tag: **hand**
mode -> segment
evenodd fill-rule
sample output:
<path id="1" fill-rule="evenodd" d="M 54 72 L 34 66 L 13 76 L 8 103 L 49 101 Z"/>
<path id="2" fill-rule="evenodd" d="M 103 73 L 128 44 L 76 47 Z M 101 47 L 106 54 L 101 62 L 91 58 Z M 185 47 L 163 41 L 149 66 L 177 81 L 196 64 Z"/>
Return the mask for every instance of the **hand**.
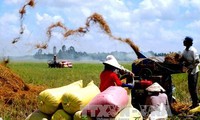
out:
<path id="1" fill-rule="evenodd" d="M 135 76 L 134 73 L 130 72 L 129 72 L 130 76 L 134 77 Z"/>
<path id="2" fill-rule="evenodd" d="M 123 87 L 128 87 L 129 89 L 133 89 L 134 87 L 134 85 L 132 84 L 127 84 L 123 83 L 122 86 Z"/>
<path id="3" fill-rule="evenodd" d="M 128 87 L 129 89 L 133 89 L 135 87 L 133 85 L 129 85 Z"/>

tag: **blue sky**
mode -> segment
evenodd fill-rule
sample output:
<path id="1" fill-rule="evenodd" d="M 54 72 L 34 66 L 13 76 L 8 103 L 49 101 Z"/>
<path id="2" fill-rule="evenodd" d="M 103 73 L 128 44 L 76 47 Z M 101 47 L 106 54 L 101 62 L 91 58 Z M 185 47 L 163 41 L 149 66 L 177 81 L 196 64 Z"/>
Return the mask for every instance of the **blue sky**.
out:
<path id="1" fill-rule="evenodd" d="M 14 55 L 16 56 L 33 54 L 39 49 L 35 49 L 35 44 L 42 43 L 47 40 L 46 30 L 53 23 L 60 21 L 69 29 L 76 29 L 79 27 L 84 26 L 87 18 L 95 12 L 101 14 L 109 26 L 114 36 L 125 38 L 130 38 L 135 44 L 139 46 L 140 50 L 145 52 L 149 51 L 160 52 L 175 52 L 182 51 L 184 48 L 182 42 L 185 36 L 191 36 L 194 40 L 194 45 L 200 52 L 200 1 L 198 0 L 92 0 L 39 0 L 35 0 L 36 3 L 34 8 L 27 6 L 23 24 L 25 31 L 18 43 L 12 44 L 13 39 L 19 36 L 20 24 L 20 18 L 19 11 L 23 5 L 28 1 L 26 0 L 0 0 L 0 56 L 10 56 Z M 82 36 L 72 36 L 66 39 L 65 40 L 61 34 L 62 30 L 54 30 L 52 38 L 48 44 L 48 48 L 42 51 L 46 53 L 52 53 L 53 45 L 60 49 L 62 45 L 66 45 L 66 47 L 74 46 L 77 51 L 83 51 L 91 53 L 98 52 L 124 51 L 129 52 L 133 52 L 133 50 L 125 43 L 111 39 L 101 31 L 98 25 L 94 25 L 90 28 L 90 32 Z"/>

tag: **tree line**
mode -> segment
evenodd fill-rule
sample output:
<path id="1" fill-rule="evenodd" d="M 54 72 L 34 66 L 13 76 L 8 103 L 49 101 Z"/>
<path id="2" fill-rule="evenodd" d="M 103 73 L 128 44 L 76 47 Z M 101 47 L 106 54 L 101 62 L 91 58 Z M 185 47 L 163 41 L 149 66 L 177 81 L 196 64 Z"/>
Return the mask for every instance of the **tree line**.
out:
<path id="1" fill-rule="evenodd" d="M 115 56 L 118 60 L 123 61 L 132 61 L 137 58 L 134 52 L 123 52 L 115 51 L 108 53 L 102 52 L 94 53 L 80 52 L 76 51 L 74 47 L 72 46 L 71 46 L 67 49 L 65 45 L 64 44 L 58 52 L 56 52 L 56 48 L 54 45 L 53 50 L 53 52 L 51 53 L 45 54 L 47 53 L 43 53 L 42 49 L 40 49 L 34 54 L 34 58 L 39 59 L 53 59 L 53 55 L 54 56 L 56 55 L 58 59 L 62 59 L 75 60 L 79 61 L 80 60 L 98 60 L 102 61 L 105 60 L 106 56 L 109 54 L 111 54 Z M 168 54 L 166 53 L 155 53 L 152 51 L 150 51 L 147 53 L 153 56 L 165 56 Z"/>

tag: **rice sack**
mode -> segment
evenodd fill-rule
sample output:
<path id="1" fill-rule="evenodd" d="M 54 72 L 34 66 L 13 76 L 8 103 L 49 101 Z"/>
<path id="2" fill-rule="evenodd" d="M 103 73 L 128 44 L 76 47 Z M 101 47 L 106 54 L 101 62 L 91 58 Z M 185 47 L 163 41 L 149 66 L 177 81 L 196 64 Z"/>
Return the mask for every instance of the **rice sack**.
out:
<path id="1" fill-rule="evenodd" d="M 50 118 L 51 117 L 46 114 L 41 112 L 42 111 L 37 110 L 35 111 L 29 115 L 28 116 L 25 120 L 49 120 Z"/>
<path id="2" fill-rule="evenodd" d="M 132 98 L 131 94 L 131 90 L 127 88 L 125 88 L 127 92 L 129 99 L 127 106 L 118 113 L 114 120 L 123 120 L 121 119 L 128 120 L 143 120 L 143 117 L 140 111 L 132 106 L 131 102 Z"/>
<path id="3" fill-rule="evenodd" d="M 189 109 L 189 113 L 200 113 L 200 105 L 190 110 Z"/>
<path id="4" fill-rule="evenodd" d="M 88 116 L 84 116 L 82 115 L 82 111 L 77 111 L 73 116 L 73 120 L 91 120 L 93 119 Z"/>
<path id="5" fill-rule="evenodd" d="M 125 108 L 120 111 L 117 115 L 114 120 L 143 120 L 142 113 L 141 115 L 140 111 L 135 108 L 131 106 L 126 106 Z"/>
<path id="6" fill-rule="evenodd" d="M 39 93 L 38 100 L 37 98 L 39 110 L 44 113 L 48 114 L 52 114 L 57 110 L 59 105 L 60 105 L 61 101 L 61 99 L 64 93 L 69 92 L 71 92 L 79 89 L 83 87 L 83 81 L 81 80 L 74 82 L 68 85 L 56 88 L 47 89 Z"/>
<path id="7" fill-rule="evenodd" d="M 82 113 L 83 117 L 85 115 L 89 115 L 91 117 L 102 118 L 115 117 L 118 113 L 120 111 L 124 108 L 125 108 L 128 102 L 128 98 L 127 91 L 123 88 L 119 86 L 111 86 L 99 94 L 94 98 L 91 101 L 87 106 L 83 108 Z"/>
<path id="8" fill-rule="evenodd" d="M 53 115 L 52 114 L 51 120 L 72 120 L 72 116 L 67 113 L 62 109 L 57 110 Z"/>
<path id="9" fill-rule="evenodd" d="M 88 104 L 96 95 L 100 93 L 100 92 L 99 88 L 95 85 L 93 81 L 89 82 L 91 83 L 88 83 L 86 87 L 79 89 L 75 91 L 69 92 L 64 93 L 62 97 L 62 105 L 64 110 L 68 113 L 73 114 L 78 111 L 80 110 Z"/>

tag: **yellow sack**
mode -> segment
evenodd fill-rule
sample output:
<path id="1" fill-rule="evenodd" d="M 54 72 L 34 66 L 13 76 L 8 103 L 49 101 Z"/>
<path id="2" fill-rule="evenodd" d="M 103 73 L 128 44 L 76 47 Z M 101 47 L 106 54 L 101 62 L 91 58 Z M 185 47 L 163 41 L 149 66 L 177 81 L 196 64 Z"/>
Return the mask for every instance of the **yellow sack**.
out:
<path id="1" fill-rule="evenodd" d="M 200 113 L 200 106 L 198 106 L 194 108 L 189 111 L 191 113 Z"/>
<path id="2" fill-rule="evenodd" d="M 28 116 L 25 120 L 49 120 L 50 118 L 51 117 L 46 114 L 41 112 L 42 111 L 37 110 L 35 111 L 29 115 Z"/>
<path id="3" fill-rule="evenodd" d="M 117 116 L 116 115 L 115 120 L 123 120 L 121 119 L 126 120 L 143 120 L 142 113 L 141 115 L 140 111 L 135 108 L 131 106 L 128 106 L 126 107 L 122 110 L 121 110 Z"/>
<path id="4" fill-rule="evenodd" d="M 125 88 L 127 92 L 127 93 L 129 96 L 129 101 L 126 107 L 119 112 L 117 116 L 116 116 L 114 120 L 123 120 L 121 119 L 126 120 L 143 120 L 143 117 L 140 111 L 133 107 L 131 103 L 131 97 L 132 99 L 131 94 L 131 90 L 127 88 Z"/>
<path id="5" fill-rule="evenodd" d="M 71 116 L 62 109 L 57 110 L 53 115 L 52 114 L 51 120 L 72 120 L 72 116 Z"/>
<path id="6" fill-rule="evenodd" d="M 56 88 L 47 89 L 41 92 L 38 97 L 37 102 L 38 100 L 38 106 L 40 111 L 47 114 L 52 114 L 57 110 L 60 103 L 61 103 L 61 99 L 64 93 L 68 93 L 79 89 L 83 87 L 83 81 L 81 80 L 74 82 L 68 85 Z"/>
<path id="7" fill-rule="evenodd" d="M 67 112 L 71 114 L 73 114 L 78 111 L 80 110 L 90 102 L 96 95 L 100 93 L 100 92 L 99 88 L 95 85 L 93 81 L 91 81 L 91 82 L 87 84 L 87 86 L 76 91 L 73 91 L 69 93 L 70 92 L 65 93 L 62 98 L 62 103 L 63 109 Z"/>
<path id="8" fill-rule="evenodd" d="M 91 120 L 93 119 L 88 116 L 83 116 L 81 115 L 82 111 L 78 111 L 74 114 L 73 119 L 74 120 Z"/>

